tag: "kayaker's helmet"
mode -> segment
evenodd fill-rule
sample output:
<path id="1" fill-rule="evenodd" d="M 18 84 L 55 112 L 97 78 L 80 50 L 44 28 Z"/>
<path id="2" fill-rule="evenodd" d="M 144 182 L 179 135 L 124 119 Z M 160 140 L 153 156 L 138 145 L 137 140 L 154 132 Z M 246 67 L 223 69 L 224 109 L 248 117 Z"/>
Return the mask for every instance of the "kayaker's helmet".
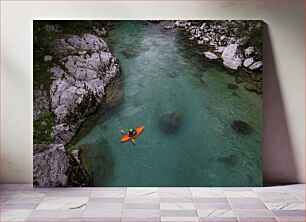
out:
<path id="1" fill-rule="evenodd" d="M 131 129 L 128 131 L 132 133 L 133 131 L 133 129 Z"/>

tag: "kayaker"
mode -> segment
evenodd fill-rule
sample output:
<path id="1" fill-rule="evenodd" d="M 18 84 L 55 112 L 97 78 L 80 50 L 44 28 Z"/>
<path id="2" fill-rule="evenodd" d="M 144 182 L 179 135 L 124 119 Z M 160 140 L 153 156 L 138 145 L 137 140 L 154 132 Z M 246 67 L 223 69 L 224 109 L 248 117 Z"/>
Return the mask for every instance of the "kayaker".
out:
<path id="1" fill-rule="evenodd" d="M 130 138 L 131 137 L 132 137 L 136 135 L 137 133 L 135 129 L 130 129 L 128 134 Z"/>

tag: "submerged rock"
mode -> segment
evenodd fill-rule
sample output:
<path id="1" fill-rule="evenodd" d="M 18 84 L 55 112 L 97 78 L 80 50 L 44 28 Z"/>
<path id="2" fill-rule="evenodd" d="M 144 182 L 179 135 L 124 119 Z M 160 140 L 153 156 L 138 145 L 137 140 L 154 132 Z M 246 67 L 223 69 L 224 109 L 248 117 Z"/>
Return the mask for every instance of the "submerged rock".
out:
<path id="1" fill-rule="evenodd" d="M 175 111 L 170 113 L 165 114 L 159 118 L 159 124 L 161 131 L 167 134 L 174 134 L 178 133 L 179 130 L 182 122 L 182 115 L 180 111 L 178 110 Z"/>
<path id="2" fill-rule="evenodd" d="M 138 56 L 138 54 L 136 50 L 129 48 L 125 49 L 120 52 L 124 55 L 124 57 L 128 59 L 130 58 L 134 58 Z"/>
<path id="3" fill-rule="evenodd" d="M 250 134 L 253 130 L 253 128 L 247 123 L 243 121 L 239 120 L 236 120 L 232 122 L 231 126 L 233 130 L 237 133 L 244 135 L 246 135 Z"/>
<path id="4" fill-rule="evenodd" d="M 234 90 L 239 88 L 239 86 L 235 84 L 232 83 L 228 83 L 228 89 Z"/>
<path id="5" fill-rule="evenodd" d="M 205 52 L 203 53 L 206 58 L 213 60 L 218 59 L 218 56 L 215 54 L 211 52 Z"/>
<path id="6" fill-rule="evenodd" d="M 222 163 L 228 166 L 232 167 L 237 165 L 239 160 L 240 159 L 236 156 L 238 155 L 231 154 L 230 155 L 222 157 L 219 157 L 217 160 Z"/>
<path id="7" fill-rule="evenodd" d="M 114 162 L 111 150 L 108 146 L 108 143 L 106 139 L 102 138 L 95 142 L 94 143 L 84 144 L 79 147 L 79 157 L 81 164 L 82 168 L 85 169 L 89 176 L 89 186 L 107 186 L 107 180 L 111 178 L 113 174 L 114 168 Z M 104 178 L 102 180 L 98 178 Z"/>

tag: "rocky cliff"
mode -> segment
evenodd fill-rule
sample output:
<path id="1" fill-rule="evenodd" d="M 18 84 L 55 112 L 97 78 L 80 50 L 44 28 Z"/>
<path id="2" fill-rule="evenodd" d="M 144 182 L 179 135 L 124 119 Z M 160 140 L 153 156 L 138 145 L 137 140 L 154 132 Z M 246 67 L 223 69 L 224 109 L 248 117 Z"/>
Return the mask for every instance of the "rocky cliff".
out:
<path id="1" fill-rule="evenodd" d="M 33 112 L 34 124 L 34 160 L 33 183 L 37 186 L 70 186 L 68 185 L 81 186 L 88 185 L 88 177 L 86 172 L 82 168 L 76 151 L 69 153 L 65 147 L 71 140 L 87 117 L 92 114 L 98 109 L 105 94 L 105 88 L 113 78 L 119 74 L 119 66 L 116 59 L 111 53 L 107 44 L 102 38 L 106 33 L 105 29 L 93 27 L 91 33 L 84 33 L 77 35 L 68 34 L 61 31 L 60 26 L 50 25 L 46 25 L 40 28 L 40 32 L 43 28 L 51 39 L 48 42 L 48 47 L 43 48 L 39 48 L 41 35 L 34 36 L 34 44 L 37 43 L 36 48 L 44 60 L 40 64 L 37 56 L 34 60 L 34 108 Z M 35 68 L 41 71 L 35 73 Z"/>

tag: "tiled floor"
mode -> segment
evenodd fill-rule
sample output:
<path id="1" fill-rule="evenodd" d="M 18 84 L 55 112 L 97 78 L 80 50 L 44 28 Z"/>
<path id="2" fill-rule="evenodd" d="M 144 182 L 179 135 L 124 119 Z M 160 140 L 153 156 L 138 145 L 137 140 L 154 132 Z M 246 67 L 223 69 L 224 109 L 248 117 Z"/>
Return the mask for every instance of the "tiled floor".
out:
<path id="1" fill-rule="evenodd" d="M 189 222 L 198 221 L 205 221 L 210 222 L 217 221 L 232 222 L 236 221 L 243 222 L 298 222 L 305 221 L 305 185 L 295 185 L 259 188 L 149 188 L 32 188 L 32 184 L 1 184 L 1 221 L 109 221 L 113 222 L 118 221 L 185 221 Z"/>

